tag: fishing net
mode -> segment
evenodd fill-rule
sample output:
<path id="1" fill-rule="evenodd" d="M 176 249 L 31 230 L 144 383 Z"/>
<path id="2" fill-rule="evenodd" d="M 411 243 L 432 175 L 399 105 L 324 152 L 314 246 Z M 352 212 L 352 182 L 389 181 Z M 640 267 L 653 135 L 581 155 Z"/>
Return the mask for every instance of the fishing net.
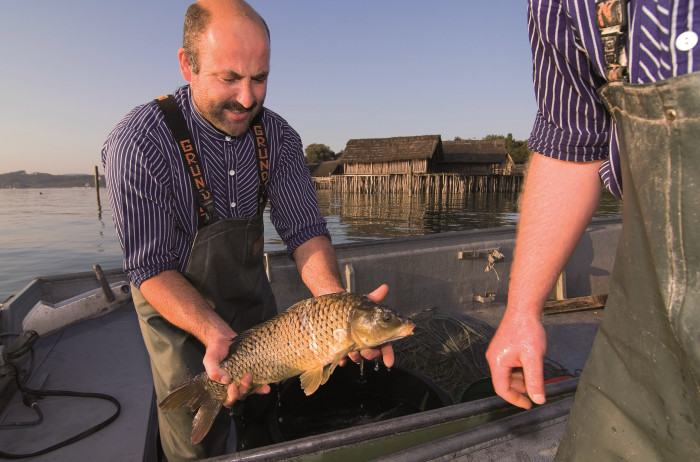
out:
<path id="1" fill-rule="evenodd" d="M 457 403 L 464 400 L 465 391 L 480 385 L 490 387 L 490 371 L 485 356 L 486 351 L 495 331 L 491 325 L 466 314 L 455 311 L 432 308 L 412 315 L 411 319 L 416 325 L 413 334 L 393 344 L 396 360 L 396 364 L 419 373 L 431 379 Z M 562 366 L 551 360 L 545 358 L 544 371 L 545 379 L 568 374 Z"/>
<path id="2" fill-rule="evenodd" d="M 489 343 L 496 330 L 488 324 L 460 312 L 433 308 L 409 316 L 416 325 L 413 334 L 393 344 L 397 364 L 420 373 L 430 378 L 450 396 L 454 402 L 459 402 L 462 394 L 468 385 L 490 375 L 485 353 Z"/>

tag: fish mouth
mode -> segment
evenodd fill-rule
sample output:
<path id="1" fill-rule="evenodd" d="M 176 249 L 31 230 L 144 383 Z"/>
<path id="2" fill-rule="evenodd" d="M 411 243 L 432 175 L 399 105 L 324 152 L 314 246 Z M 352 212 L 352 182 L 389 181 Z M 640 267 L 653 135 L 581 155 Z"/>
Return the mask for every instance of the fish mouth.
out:
<path id="1" fill-rule="evenodd" d="M 413 334 L 413 331 L 415 327 L 415 323 L 409 322 L 404 324 L 396 335 L 396 336 L 386 341 L 388 342 L 396 340 Z"/>
<path id="2" fill-rule="evenodd" d="M 381 344 L 392 342 L 413 334 L 413 331 L 415 327 L 415 324 L 411 323 L 410 324 L 406 324 L 392 337 L 384 339 L 379 342 L 377 342 L 375 346 L 379 346 Z"/>

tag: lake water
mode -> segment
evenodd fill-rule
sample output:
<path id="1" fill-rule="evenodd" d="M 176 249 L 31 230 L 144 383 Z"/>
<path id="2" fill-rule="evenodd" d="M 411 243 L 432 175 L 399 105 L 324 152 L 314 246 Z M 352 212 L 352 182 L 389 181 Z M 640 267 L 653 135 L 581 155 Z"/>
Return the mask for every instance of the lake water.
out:
<path id="1" fill-rule="evenodd" d="M 112 221 L 106 190 L 100 190 L 102 208 L 98 210 L 95 190 L 90 188 L 68 188 L 64 189 L 0 189 L 0 303 L 29 283 L 34 277 L 81 271 L 91 271 L 94 263 L 106 268 L 121 267 L 121 253 Z M 327 191 L 318 191 L 319 206 L 327 221 L 334 243 L 343 243 L 511 225 L 518 222 L 517 194 L 475 194 L 450 196 L 398 195 L 344 195 Z M 621 214 L 621 205 L 611 196 L 605 194 L 595 215 L 599 217 Z M 267 251 L 282 250 L 284 246 L 266 216 L 265 237 Z"/>

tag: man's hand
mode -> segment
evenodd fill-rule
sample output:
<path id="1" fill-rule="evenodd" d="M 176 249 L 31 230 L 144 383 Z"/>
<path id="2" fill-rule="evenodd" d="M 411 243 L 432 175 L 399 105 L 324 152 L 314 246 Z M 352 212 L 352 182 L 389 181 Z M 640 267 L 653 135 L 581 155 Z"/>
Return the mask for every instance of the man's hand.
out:
<path id="1" fill-rule="evenodd" d="M 394 363 L 394 356 L 393 349 L 390 343 L 385 343 L 376 348 L 364 349 L 358 352 L 354 350 L 347 355 L 352 360 L 358 364 L 363 356 L 365 359 L 372 360 L 382 357 L 384 364 L 388 367 L 392 367 Z M 378 303 L 384 299 L 388 293 L 389 287 L 385 284 L 383 284 L 367 295 L 368 298 Z M 344 364 L 344 359 L 340 364 Z"/>
<path id="2" fill-rule="evenodd" d="M 199 339 L 206 347 L 203 363 L 209 378 L 223 384 L 228 384 L 231 380 L 226 371 L 221 368 L 220 364 L 227 356 L 232 339 L 237 334 L 216 313 L 206 301 L 180 272 L 173 270 L 167 270 L 143 282 L 141 286 L 141 290 L 144 296 L 158 311 L 163 317 L 176 326 L 190 333 Z M 239 386 L 232 384 L 228 387 L 228 397 L 224 405 L 230 407 L 236 399 L 244 393 L 252 381 L 252 374 L 244 376 Z M 265 393 L 270 391 L 269 385 L 264 385 L 259 388 L 258 393 Z"/>
<path id="3" fill-rule="evenodd" d="M 205 355 L 203 361 L 207 374 L 210 379 L 223 384 L 228 384 L 227 391 L 227 398 L 223 405 L 230 408 L 239 397 L 243 395 L 252 383 L 252 372 L 243 376 L 240 384 L 230 383 L 231 379 L 228 373 L 222 368 L 220 364 L 227 356 L 232 340 L 221 336 L 218 341 L 210 342 L 207 346 Z M 264 384 L 256 390 L 256 393 L 263 394 L 270 392 L 270 385 Z"/>
<path id="4" fill-rule="evenodd" d="M 528 410 L 532 405 L 530 399 L 537 404 L 544 404 L 545 398 L 543 376 L 543 361 L 546 350 L 546 334 L 538 316 L 526 316 L 522 318 L 506 314 L 489 346 L 486 356 L 490 367 L 494 389 L 498 395 L 510 403 Z"/>

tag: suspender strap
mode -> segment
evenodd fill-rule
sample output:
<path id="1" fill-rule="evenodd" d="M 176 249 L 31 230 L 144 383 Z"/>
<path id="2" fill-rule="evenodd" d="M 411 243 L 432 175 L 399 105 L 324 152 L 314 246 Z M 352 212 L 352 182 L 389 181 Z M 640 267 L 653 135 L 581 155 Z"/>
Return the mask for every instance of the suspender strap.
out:
<path id="1" fill-rule="evenodd" d="M 626 81 L 628 76 L 627 67 L 626 45 L 628 24 L 627 15 L 627 0 L 596 0 L 596 24 L 600 32 L 604 51 L 605 63 L 605 76 L 608 81 Z"/>
<path id="2" fill-rule="evenodd" d="M 262 110 L 259 115 L 254 119 L 251 125 L 253 133 L 253 141 L 257 159 L 257 165 L 260 182 L 260 186 L 258 196 L 258 212 L 261 213 L 263 212 L 267 202 L 267 189 L 269 181 L 269 147 L 266 135 L 262 121 Z"/>
<path id="3" fill-rule="evenodd" d="M 219 218 L 214 209 L 214 201 L 213 196 L 205 181 L 203 168 L 185 119 L 177 103 L 172 95 L 164 95 L 155 100 L 163 113 L 167 124 L 179 149 L 185 168 L 191 180 L 199 207 L 198 214 L 198 228 L 200 229 L 209 224 L 216 222 Z"/>
<path id="4" fill-rule="evenodd" d="M 172 94 L 159 97 L 155 100 L 163 113 L 167 124 L 178 146 L 185 168 L 189 175 L 194 189 L 199 207 L 198 224 L 199 229 L 220 219 L 214 209 L 214 201 L 213 196 L 205 181 L 203 168 L 184 117 Z M 256 163 L 260 181 L 260 186 L 258 196 L 258 213 L 263 212 L 267 202 L 267 191 L 269 180 L 269 145 L 262 120 L 262 112 L 252 121 L 253 142 L 256 155 Z"/>

